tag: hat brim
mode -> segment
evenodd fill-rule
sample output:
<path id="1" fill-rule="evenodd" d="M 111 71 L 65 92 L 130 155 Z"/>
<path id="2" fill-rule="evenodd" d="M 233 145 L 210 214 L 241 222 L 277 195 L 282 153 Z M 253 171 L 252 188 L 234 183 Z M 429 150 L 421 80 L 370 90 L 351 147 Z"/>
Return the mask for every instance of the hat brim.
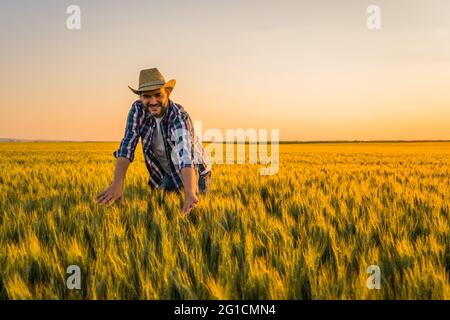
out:
<path id="1" fill-rule="evenodd" d="M 176 79 L 172 79 L 168 81 L 163 85 L 155 85 L 142 88 L 140 88 L 137 90 L 129 86 L 128 87 L 132 92 L 138 95 L 139 95 L 143 92 L 150 91 L 162 88 L 169 88 L 171 92 L 172 91 L 176 83 Z"/>

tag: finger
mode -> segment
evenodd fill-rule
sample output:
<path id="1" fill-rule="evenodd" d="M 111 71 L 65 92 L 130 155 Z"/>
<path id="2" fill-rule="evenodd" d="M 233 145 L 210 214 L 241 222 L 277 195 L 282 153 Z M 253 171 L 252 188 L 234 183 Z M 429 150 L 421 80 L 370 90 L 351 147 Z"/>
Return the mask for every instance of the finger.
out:
<path id="1" fill-rule="evenodd" d="M 114 197 L 113 197 L 108 201 L 107 201 L 106 205 L 109 206 L 113 204 L 115 202 L 116 198 Z"/>
<path id="2" fill-rule="evenodd" d="M 187 204 L 185 203 L 182 210 L 183 213 L 188 213 L 189 212 L 189 208 Z"/>
<path id="3" fill-rule="evenodd" d="M 190 204 L 186 211 L 186 213 L 190 213 L 191 211 L 192 210 L 197 207 L 196 206 L 195 204 Z"/>
<path id="4" fill-rule="evenodd" d="M 107 195 L 102 199 L 100 203 L 102 204 L 106 204 L 112 197 L 112 196 L 108 194 L 109 195 Z"/>
<path id="5" fill-rule="evenodd" d="M 110 191 L 108 189 L 104 191 L 98 195 L 97 200 L 101 200 L 110 195 Z"/>
<path id="6" fill-rule="evenodd" d="M 107 190 L 103 191 L 98 194 L 97 194 L 96 198 L 97 200 L 105 195 L 106 191 Z"/>
<path id="7" fill-rule="evenodd" d="M 107 204 L 108 206 L 112 204 L 118 200 L 119 198 L 118 196 L 114 195 L 110 196 L 112 197 L 107 201 Z"/>
<path id="8" fill-rule="evenodd" d="M 191 203 L 190 208 L 194 208 L 198 205 L 198 201 L 194 201 L 196 202 Z"/>
<path id="9" fill-rule="evenodd" d="M 105 195 L 102 196 L 97 198 L 96 201 L 99 205 L 104 199 L 105 197 Z"/>
<path id="10" fill-rule="evenodd" d="M 96 200 L 100 203 L 102 203 L 109 195 L 110 194 L 106 193 L 102 195 Z"/>
<path id="11" fill-rule="evenodd" d="M 196 207 L 197 205 L 197 201 L 194 201 L 196 202 L 192 202 L 190 205 L 190 208 Z"/>

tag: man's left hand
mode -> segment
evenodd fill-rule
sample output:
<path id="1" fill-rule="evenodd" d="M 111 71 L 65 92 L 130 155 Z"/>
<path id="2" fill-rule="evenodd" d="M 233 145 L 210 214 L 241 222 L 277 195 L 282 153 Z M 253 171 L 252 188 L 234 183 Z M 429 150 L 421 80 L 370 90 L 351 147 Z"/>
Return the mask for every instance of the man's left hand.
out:
<path id="1" fill-rule="evenodd" d="M 191 210 L 196 207 L 198 202 L 198 198 L 196 194 L 193 192 L 189 192 L 185 194 L 185 202 L 183 207 L 182 212 L 186 214 L 190 213 Z"/>

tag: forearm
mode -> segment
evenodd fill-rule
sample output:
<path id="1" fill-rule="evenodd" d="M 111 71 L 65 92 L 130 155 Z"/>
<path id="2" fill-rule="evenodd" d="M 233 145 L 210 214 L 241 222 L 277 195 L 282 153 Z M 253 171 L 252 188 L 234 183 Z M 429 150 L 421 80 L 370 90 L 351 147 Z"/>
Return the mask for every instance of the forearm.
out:
<path id="1" fill-rule="evenodd" d="M 196 171 L 194 168 L 190 167 L 185 167 L 180 170 L 182 180 L 185 193 L 188 194 L 196 194 L 197 192 L 197 176 Z"/>
<path id="2" fill-rule="evenodd" d="M 113 183 L 120 184 L 122 187 L 125 179 L 126 173 L 130 163 L 130 160 L 124 157 L 118 157 L 116 163 L 116 165 L 114 175 L 114 179 Z"/>

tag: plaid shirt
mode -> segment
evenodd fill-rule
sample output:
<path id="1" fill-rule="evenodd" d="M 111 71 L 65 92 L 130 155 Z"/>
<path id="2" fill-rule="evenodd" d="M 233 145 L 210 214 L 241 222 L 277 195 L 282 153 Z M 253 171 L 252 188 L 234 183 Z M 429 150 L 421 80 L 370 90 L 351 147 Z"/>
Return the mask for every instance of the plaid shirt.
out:
<path id="1" fill-rule="evenodd" d="M 161 121 L 161 130 L 163 137 L 167 159 L 169 159 L 170 171 L 168 174 L 177 188 L 182 187 L 182 181 L 180 173 L 181 169 L 187 167 L 195 167 L 201 176 L 211 170 L 211 165 L 209 160 L 197 135 L 195 134 L 191 118 L 181 105 L 173 102 L 169 99 L 167 108 Z M 137 100 L 132 105 L 128 115 L 124 136 L 119 147 L 114 153 L 114 157 L 124 157 L 128 159 L 132 162 L 134 158 L 135 149 L 139 139 L 141 137 L 145 163 L 150 175 L 148 183 L 153 190 L 161 185 L 165 173 L 161 165 L 158 161 L 152 149 L 152 142 L 153 134 L 156 129 L 156 122 L 154 118 L 144 105 L 141 100 Z"/>

